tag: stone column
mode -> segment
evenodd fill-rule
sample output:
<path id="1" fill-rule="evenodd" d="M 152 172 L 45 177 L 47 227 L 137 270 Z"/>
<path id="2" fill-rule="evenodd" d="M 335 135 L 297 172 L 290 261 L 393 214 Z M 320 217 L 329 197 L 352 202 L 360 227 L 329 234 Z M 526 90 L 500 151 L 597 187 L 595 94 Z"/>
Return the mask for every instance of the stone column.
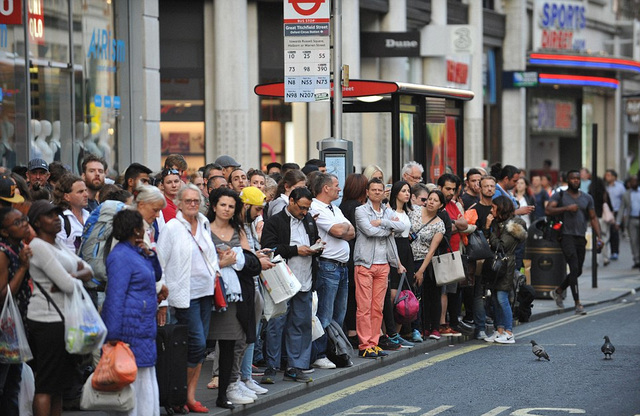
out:
<path id="1" fill-rule="evenodd" d="M 360 21 L 359 6 L 359 0 L 343 0 L 342 5 L 343 23 L 342 32 L 343 36 L 342 49 L 343 65 L 349 65 L 349 77 L 352 79 L 360 79 L 360 25 L 351 23 Z M 362 114 L 355 113 L 343 113 L 343 138 L 353 142 L 353 160 L 354 166 L 359 167 L 362 165 Z"/>
<path id="2" fill-rule="evenodd" d="M 160 56 L 159 47 L 160 43 L 159 28 L 159 12 L 157 0 L 148 0 L 144 1 L 127 1 L 129 17 L 129 22 L 140 22 L 140 24 L 129 24 L 130 57 L 129 68 L 130 86 L 130 100 L 132 104 L 130 109 L 131 131 L 128 144 L 123 139 L 118 147 L 118 159 L 122 169 L 132 162 L 138 162 L 155 169 L 161 165 L 160 102 Z"/>
<path id="3" fill-rule="evenodd" d="M 213 146 L 216 157 L 223 154 L 229 154 L 244 166 L 258 166 L 258 151 L 256 141 L 249 141 L 249 93 L 254 94 L 249 84 L 248 29 L 247 25 L 248 13 L 247 2 L 234 0 L 215 0 L 214 5 L 214 48 L 216 57 L 214 79 L 214 103 L 215 129 Z"/>
<path id="4" fill-rule="evenodd" d="M 505 89 L 502 93 L 502 127 L 503 135 L 501 140 L 502 148 L 501 162 L 519 167 L 526 166 L 527 157 L 526 92 L 524 88 L 517 89 Z M 529 21 L 527 15 L 526 2 L 504 2 L 504 11 L 506 15 L 506 31 L 503 50 L 503 70 L 508 71 L 521 71 L 526 69 L 526 56 L 527 38 L 529 31 Z"/>
<path id="5" fill-rule="evenodd" d="M 464 165 L 467 167 L 477 166 L 483 158 L 484 151 L 483 116 L 483 92 L 482 77 L 483 55 L 483 19 L 482 6 L 481 2 L 470 1 L 468 10 L 469 22 L 472 33 L 472 51 L 470 77 L 471 88 L 475 95 L 474 99 L 464 104 Z"/>
<path id="6" fill-rule="evenodd" d="M 439 56 L 435 57 L 427 57 L 422 59 L 422 83 L 429 85 L 446 85 L 446 60 L 444 56 Z M 432 0 L 431 21 L 429 26 L 441 26 L 443 30 L 447 30 L 445 26 L 447 25 L 447 0 Z M 429 39 L 428 42 L 435 42 L 442 41 L 441 39 Z M 423 31 L 426 30 L 427 26 L 423 27 Z"/>

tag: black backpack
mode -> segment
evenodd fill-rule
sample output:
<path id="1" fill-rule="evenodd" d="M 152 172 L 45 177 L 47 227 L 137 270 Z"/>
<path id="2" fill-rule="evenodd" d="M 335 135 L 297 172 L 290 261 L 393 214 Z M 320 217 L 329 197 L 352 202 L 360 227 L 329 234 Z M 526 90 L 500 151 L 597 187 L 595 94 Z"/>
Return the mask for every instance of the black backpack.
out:
<path id="1" fill-rule="evenodd" d="M 327 358 L 333 362 L 338 367 L 349 367 L 353 365 L 351 359 L 354 354 L 353 349 L 347 337 L 340 326 L 336 322 L 332 320 L 325 330 L 327 337 Z"/>
<path id="2" fill-rule="evenodd" d="M 533 302 L 536 293 L 534 288 L 530 285 L 525 284 L 520 287 L 518 292 L 517 299 L 517 305 L 515 309 L 515 315 L 517 319 L 521 322 L 529 322 L 532 312 Z"/>

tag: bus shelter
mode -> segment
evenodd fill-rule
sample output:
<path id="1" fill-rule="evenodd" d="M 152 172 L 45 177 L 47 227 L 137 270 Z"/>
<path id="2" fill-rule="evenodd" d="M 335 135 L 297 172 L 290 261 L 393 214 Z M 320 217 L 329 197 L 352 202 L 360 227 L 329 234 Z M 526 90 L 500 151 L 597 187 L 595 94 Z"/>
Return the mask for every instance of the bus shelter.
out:
<path id="1" fill-rule="evenodd" d="M 391 136 L 392 172 L 393 178 L 400 178 L 400 170 L 405 163 L 413 160 L 425 167 L 424 179 L 427 182 L 435 182 L 444 172 L 450 172 L 463 177 L 464 138 L 463 133 L 463 102 L 473 99 L 474 95 L 471 91 L 451 88 L 396 82 L 369 80 L 350 80 L 347 86 L 343 86 L 343 113 L 376 113 L 389 114 L 391 121 Z M 254 90 L 257 95 L 269 97 L 284 97 L 285 90 L 283 82 L 257 85 Z M 367 140 L 363 139 L 362 146 L 367 146 Z"/>

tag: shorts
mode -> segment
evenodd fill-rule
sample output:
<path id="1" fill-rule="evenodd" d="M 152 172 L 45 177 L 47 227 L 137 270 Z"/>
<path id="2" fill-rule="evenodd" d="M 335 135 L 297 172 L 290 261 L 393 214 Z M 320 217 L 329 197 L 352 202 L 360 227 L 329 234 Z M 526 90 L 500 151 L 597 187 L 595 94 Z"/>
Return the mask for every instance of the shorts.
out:
<path id="1" fill-rule="evenodd" d="M 453 294 L 457 293 L 458 283 L 452 283 L 450 284 L 449 284 L 442 286 L 442 294 Z"/>
<path id="2" fill-rule="evenodd" d="M 35 374 L 35 393 L 61 395 L 74 382 L 75 369 L 80 356 L 75 356 L 68 353 L 65 348 L 65 331 L 63 322 L 40 322 L 28 320 L 29 336 L 29 342 L 34 358 L 31 365 Z"/>

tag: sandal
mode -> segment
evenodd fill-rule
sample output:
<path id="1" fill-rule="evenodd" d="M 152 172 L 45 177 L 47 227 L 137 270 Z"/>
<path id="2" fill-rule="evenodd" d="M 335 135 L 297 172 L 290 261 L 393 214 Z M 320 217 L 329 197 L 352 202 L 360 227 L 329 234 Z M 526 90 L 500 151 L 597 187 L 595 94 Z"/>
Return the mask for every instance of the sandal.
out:
<path id="1" fill-rule="evenodd" d="M 218 376 L 214 376 L 207 385 L 207 388 L 210 389 L 216 389 L 218 388 L 219 380 Z"/>
<path id="2" fill-rule="evenodd" d="M 199 402 L 196 402 L 192 404 L 187 403 L 187 405 L 186 405 L 190 412 L 197 413 L 209 413 L 209 409 L 204 406 Z"/>

